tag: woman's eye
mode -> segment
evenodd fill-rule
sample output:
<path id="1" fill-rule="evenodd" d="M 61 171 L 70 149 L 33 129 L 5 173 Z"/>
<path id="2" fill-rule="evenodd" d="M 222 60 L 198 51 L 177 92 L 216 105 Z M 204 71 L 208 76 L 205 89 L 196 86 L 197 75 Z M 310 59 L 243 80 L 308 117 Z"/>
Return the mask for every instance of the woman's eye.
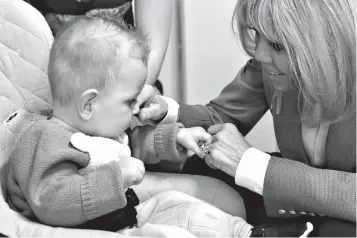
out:
<path id="1" fill-rule="evenodd" d="M 284 50 L 284 46 L 281 44 L 274 42 L 269 41 L 268 43 L 273 50 L 277 52 L 280 52 Z"/>
<path id="2" fill-rule="evenodd" d="M 259 37 L 259 32 L 255 29 L 257 28 L 252 27 L 248 27 L 247 30 L 248 34 L 252 36 L 254 38 Z"/>

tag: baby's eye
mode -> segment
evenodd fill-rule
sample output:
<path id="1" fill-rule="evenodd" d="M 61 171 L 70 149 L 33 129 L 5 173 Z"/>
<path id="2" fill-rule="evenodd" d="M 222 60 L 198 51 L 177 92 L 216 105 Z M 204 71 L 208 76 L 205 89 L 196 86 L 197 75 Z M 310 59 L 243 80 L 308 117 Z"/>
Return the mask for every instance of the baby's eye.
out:
<path id="1" fill-rule="evenodd" d="M 127 103 L 130 104 L 135 103 L 136 102 L 136 98 L 134 99 L 128 100 Z"/>
<path id="2" fill-rule="evenodd" d="M 268 43 L 269 45 L 274 51 L 279 52 L 283 51 L 284 50 L 284 46 L 281 44 L 275 42 L 269 41 Z"/>

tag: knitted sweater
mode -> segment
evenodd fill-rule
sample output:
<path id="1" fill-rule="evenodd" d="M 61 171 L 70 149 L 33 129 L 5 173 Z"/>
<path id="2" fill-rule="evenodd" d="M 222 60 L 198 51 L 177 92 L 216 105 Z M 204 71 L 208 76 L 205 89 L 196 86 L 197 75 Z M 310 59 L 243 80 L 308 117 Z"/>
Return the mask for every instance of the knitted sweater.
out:
<path id="1" fill-rule="evenodd" d="M 70 143 L 70 139 L 74 132 L 42 116 L 29 114 L 24 123 L 21 131 L 16 138 L 7 171 L 8 202 L 14 210 L 31 219 L 35 217 L 43 223 L 55 226 L 75 226 L 126 206 L 126 200 L 121 171 L 117 161 L 113 161 L 99 166 L 86 175 L 78 172 L 91 162 L 88 154 L 74 148 Z M 176 133 L 180 124 L 169 124 L 156 127 L 144 127 L 136 130 L 129 135 L 133 145 L 133 157 L 143 160 L 154 157 L 158 160 L 166 158 L 182 160 L 186 155 L 176 150 Z"/>

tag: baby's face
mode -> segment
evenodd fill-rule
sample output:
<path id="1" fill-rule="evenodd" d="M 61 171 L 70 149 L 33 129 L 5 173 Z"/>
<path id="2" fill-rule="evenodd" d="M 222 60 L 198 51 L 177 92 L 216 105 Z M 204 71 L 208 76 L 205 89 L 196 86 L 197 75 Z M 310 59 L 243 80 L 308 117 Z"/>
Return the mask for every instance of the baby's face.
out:
<path id="1" fill-rule="evenodd" d="M 121 68 L 122 79 L 117 84 L 110 87 L 99 94 L 98 102 L 96 104 L 96 109 L 91 120 L 91 124 L 93 125 L 95 133 L 98 136 L 113 138 L 117 137 L 123 133 L 128 128 L 129 128 L 133 118 L 135 106 L 137 105 L 136 99 L 144 86 L 147 74 L 147 67 L 140 61 L 131 59 L 124 63 Z"/>

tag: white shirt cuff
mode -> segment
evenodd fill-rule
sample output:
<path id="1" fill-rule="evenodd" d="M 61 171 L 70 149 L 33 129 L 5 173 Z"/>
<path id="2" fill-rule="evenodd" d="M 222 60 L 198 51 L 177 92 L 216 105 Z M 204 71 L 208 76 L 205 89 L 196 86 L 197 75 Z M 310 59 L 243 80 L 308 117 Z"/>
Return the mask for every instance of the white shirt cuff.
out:
<path id="1" fill-rule="evenodd" d="M 177 121 L 179 106 L 179 104 L 173 99 L 168 97 L 160 96 L 158 96 L 165 100 L 168 106 L 168 112 L 164 119 L 157 125 L 165 124 L 168 124 L 173 123 Z"/>
<path id="2" fill-rule="evenodd" d="M 235 183 L 240 186 L 244 187 L 258 194 L 263 195 L 263 189 L 265 176 L 269 161 L 271 157 L 270 155 L 263 152 L 251 146 L 243 155 L 236 171 L 235 179 Z"/>

